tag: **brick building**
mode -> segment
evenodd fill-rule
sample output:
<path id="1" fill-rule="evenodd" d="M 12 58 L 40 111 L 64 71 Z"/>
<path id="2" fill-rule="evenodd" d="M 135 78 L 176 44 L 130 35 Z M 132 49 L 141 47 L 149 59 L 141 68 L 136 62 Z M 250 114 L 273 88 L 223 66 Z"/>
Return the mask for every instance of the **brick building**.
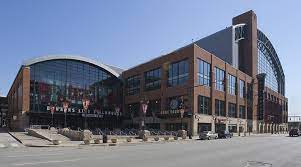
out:
<path id="1" fill-rule="evenodd" d="M 200 131 L 209 130 L 215 131 L 223 129 L 226 129 L 232 132 L 244 132 L 251 131 L 261 133 L 284 130 L 287 130 L 287 98 L 285 98 L 285 77 L 276 52 L 268 38 L 257 28 L 257 18 L 253 10 L 233 18 L 232 26 L 206 37 L 166 55 L 161 56 L 152 60 L 134 67 L 123 72 L 121 77 L 125 80 L 124 89 L 124 108 L 127 115 L 125 122 L 128 126 L 138 127 L 145 126 L 149 128 L 158 128 L 168 130 L 178 130 L 182 128 L 186 129 L 196 134 Z M 141 103 L 146 103 L 143 101 L 148 101 L 148 108 L 145 115 L 141 112 Z"/>

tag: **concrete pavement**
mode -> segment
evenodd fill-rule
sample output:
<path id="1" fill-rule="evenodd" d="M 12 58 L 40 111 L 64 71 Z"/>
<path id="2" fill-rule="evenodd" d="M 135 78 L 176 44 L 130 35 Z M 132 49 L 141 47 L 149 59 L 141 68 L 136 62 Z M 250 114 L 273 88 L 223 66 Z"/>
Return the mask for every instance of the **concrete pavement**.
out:
<path id="1" fill-rule="evenodd" d="M 1 127 L 0 132 L 0 149 L 3 148 L 10 148 L 25 147 L 21 144 L 10 135 L 4 130 Z"/>
<path id="2" fill-rule="evenodd" d="M 300 167 L 301 165 L 301 137 L 288 137 L 280 136 L 268 136 L 238 137 L 230 139 L 224 139 L 205 141 L 195 140 L 188 142 L 169 142 L 162 144 L 152 144 L 152 143 L 137 145 L 126 145 L 111 147 L 86 147 L 44 148 L 21 148 L 17 150 L 12 150 L 4 151 L 0 149 L 0 157 L 1 167 L 16 166 L 41 166 L 45 167 L 52 166 L 70 166 L 74 167 L 105 166 L 105 167 L 128 166 L 132 167 L 139 166 L 151 167 L 158 166 L 170 167 L 179 166 L 187 166 L 240 167 L 244 167 L 250 161 L 261 163 L 261 166 L 267 166 L 271 164 L 275 167 Z"/>

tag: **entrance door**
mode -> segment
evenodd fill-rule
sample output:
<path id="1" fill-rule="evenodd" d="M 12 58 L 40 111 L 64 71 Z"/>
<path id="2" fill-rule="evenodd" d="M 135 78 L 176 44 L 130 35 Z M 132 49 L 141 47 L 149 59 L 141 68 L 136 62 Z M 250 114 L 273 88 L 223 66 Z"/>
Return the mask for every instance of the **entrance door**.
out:
<path id="1" fill-rule="evenodd" d="M 219 124 L 215 124 L 215 131 L 217 132 L 221 131 L 225 131 L 226 129 L 226 125 L 225 124 L 217 123 Z"/>
<path id="2" fill-rule="evenodd" d="M 205 131 L 211 131 L 211 124 L 209 123 L 198 123 L 198 133 Z"/>

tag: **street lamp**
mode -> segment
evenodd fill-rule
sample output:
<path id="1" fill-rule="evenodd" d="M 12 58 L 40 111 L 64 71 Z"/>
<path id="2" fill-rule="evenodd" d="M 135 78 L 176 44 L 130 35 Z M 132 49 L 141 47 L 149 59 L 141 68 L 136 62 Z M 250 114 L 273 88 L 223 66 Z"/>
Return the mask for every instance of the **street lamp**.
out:
<path id="1" fill-rule="evenodd" d="M 142 130 L 145 130 L 145 117 L 148 106 L 149 101 L 144 98 L 144 100 L 143 98 L 140 102 L 142 107 L 143 117 L 142 126 Z"/>
<path id="2" fill-rule="evenodd" d="M 85 112 L 85 116 L 84 129 L 88 128 L 87 127 L 87 111 L 89 107 L 90 103 L 90 100 L 86 98 L 83 98 L 82 100 L 83 108 Z"/>
<path id="3" fill-rule="evenodd" d="M 132 111 L 132 105 L 130 103 L 129 107 L 130 115 L 132 122 L 132 128 L 134 128 L 134 113 Z"/>
<path id="4" fill-rule="evenodd" d="M 51 113 L 52 117 L 51 126 L 54 127 L 53 115 L 55 111 L 55 105 L 51 105 L 50 108 Z"/>
<path id="5" fill-rule="evenodd" d="M 64 124 L 65 129 L 67 127 L 66 116 L 67 111 L 69 106 L 69 102 L 66 100 L 64 101 L 63 102 L 63 109 L 65 117 Z"/>
<path id="6" fill-rule="evenodd" d="M 185 109 L 184 102 L 184 98 L 182 95 L 181 100 L 180 105 L 179 105 L 181 117 L 181 130 L 183 130 L 184 129 L 183 120 Z"/>
<path id="7" fill-rule="evenodd" d="M 116 105 L 115 107 L 115 111 L 117 120 L 117 127 L 118 125 L 118 120 L 119 122 L 118 116 L 119 118 L 120 107 Z"/>

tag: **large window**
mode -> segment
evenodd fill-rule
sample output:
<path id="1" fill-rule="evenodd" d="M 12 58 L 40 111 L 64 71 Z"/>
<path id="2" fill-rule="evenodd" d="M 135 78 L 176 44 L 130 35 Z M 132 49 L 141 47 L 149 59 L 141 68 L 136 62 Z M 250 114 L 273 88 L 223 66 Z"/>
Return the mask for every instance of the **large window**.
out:
<path id="1" fill-rule="evenodd" d="M 137 74 L 136 76 L 129 77 L 126 81 L 126 90 L 127 95 L 132 95 L 139 94 L 140 90 L 140 78 Z"/>
<path id="2" fill-rule="evenodd" d="M 246 115 L 245 114 L 245 106 L 240 105 L 239 108 L 239 118 L 241 118 L 245 119 Z"/>
<path id="3" fill-rule="evenodd" d="M 221 100 L 216 99 L 215 102 L 215 115 L 218 116 L 226 116 L 225 106 L 225 102 Z"/>
<path id="4" fill-rule="evenodd" d="M 150 90 L 159 89 L 161 85 L 161 68 L 158 68 L 150 71 L 148 71 L 144 73 L 145 83 L 145 90 Z"/>
<path id="5" fill-rule="evenodd" d="M 211 77 L 210 72 L 211 74 L 211 65 L 208 63 L 200 59 L 197 59 L 198 65 L 198 84 L 201 85 L 210 86 L 210 81 Z"/>
<path id="6" fill-rule="evenodd" d="M 236 95 L 236 77 L 230 74 L 228 74 L 228 93 L 232 95 Z"/>
<path id="7" fill-rule="evenodd" d="M 172 86 L 181 85 L 185 84 L 188 79 L 189 74 L 188 61 L 189 60 L 182 60 L 182 61 L 174 63 L 169 65 L 168 78 L 168 86 Z"/>
<path id="8" fill-rule="evenodd" d="M 224 90 L 225 75 L 225 71 L 220 69 L 216 67 L 215 68 L 215 72 L 214 70 L 215 74 L 215 89 L 220 91 L 224 91 L 225 89 Z"/>
<path id="9" fill-rule="evenodd" d="M 245 98 L 245 81 L 241 80 L 239 80 L 239 95 L 241 98 Z"/>
<path id="10" fill-rule="evenodd" d="M 83 109 L 82 101 L 84 97 L 90 99 L 90 106 L 88 112 L 94 112 L 99 110 L 106 111 L 114 111 L 114 105 L 120 104 L 122 99 L 121 90 L 121 81 L 106 71 L 99 67 L 88 63 L 74 60 L 49 60 L 30 65 L 30 110 L 34 112 L 49 112 L 50 105 L 57 107 L 57 110 L 61 111 L 63 101 L 69 101 L 69 107 L 72 112 L 77 112 Z"/>
<path id="11" fill-rule="evenodd" d="M 203 114 L 211 115 L 210 98 L 203 96 L 199 95 L 198 98 L 198 113 Z"/>
<path id="12" fill-rule="evenodd" d="M 228 103 L 228 116 L 233 118 L 237 118 L 236 104 L 232 103 Z"/>
<path id="13" fill-rule="evenodd" d="M 273 69 L 272 67 L 271 60 L 270 62 L 268 58 L 259 48 L 258 50 L 258 74 L 263 73 L 267 74 L 266 75 L 265 81 L 265 85 L 275 91 L 278 92 L 278 84 L 276 76 L 276 74 Z M 258 45 L 260 45 L 259 41 L 258 44 Z"/>

